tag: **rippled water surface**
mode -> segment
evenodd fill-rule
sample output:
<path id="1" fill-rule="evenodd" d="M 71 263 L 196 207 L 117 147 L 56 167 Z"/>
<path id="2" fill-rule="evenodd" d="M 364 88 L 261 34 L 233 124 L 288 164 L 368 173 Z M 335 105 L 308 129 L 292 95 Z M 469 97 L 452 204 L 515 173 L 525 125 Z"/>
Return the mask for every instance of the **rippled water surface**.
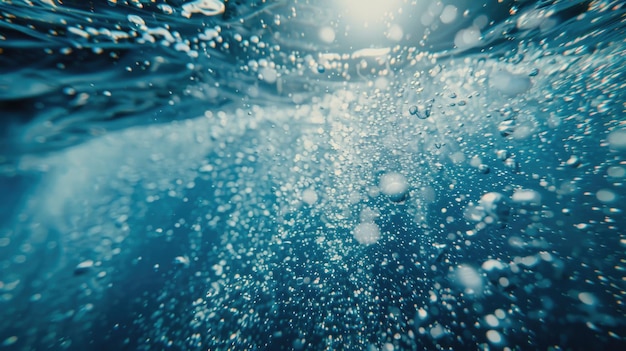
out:
<path id="1" fill-rule="evenodd" d="M 626 187 L 626 9 L 622 1 L 445 0 L 331 1 L 111 0 L 105 1 L 1 0 L 0 11 L 0 350 L 617 350 L 626 348 Z"/>

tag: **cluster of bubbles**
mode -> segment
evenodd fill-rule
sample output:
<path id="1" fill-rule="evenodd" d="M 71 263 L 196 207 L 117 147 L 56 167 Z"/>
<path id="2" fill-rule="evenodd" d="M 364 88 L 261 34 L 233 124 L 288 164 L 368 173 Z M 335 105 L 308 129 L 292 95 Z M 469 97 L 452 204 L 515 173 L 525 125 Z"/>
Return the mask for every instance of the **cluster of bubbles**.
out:
<path id="1" fill-rule="evenodd" d="M 5 346 L 37 347 L 38 339 L 60 348 L 80 347 L 96 341 L 133 349 L 360 349 L 375 350 L 489 348 L 533 348 L 563 342 L 541 326 L 567 327 L 567 323 L 582 323 L 584 337 L 602 332 L 608 340 L 623 341 L 624 303 L 616 271 L 623 271 L 622 207 L 626 134 L 617 115 L 625 99 L 620 91 L 624 44 L 597 45 L 597 51 L 578 50 L 603 33 L 600 28 L 561 47 L 540 39 L 499 46 L 488 54 L 470 52 L 490 36 L 480 16 L 454 34 L 454 43 L 468 53 L 458 56 L 423 52 L 414 47 L 400 45 L 405 31 L 390 28 L 388 35 L 398 46 L 342 53 L 296 54 L 236 24 L 261 18 L 276 29 L 297 16 L 292 11 L 276 17 L 268 10 L 238 17 L 227 26 L 208 21 L 193 35 L 151 24 L 155 17 L 125 14 L 125 30 L 69 24 L 65 27 L 83 46 L 95 48 L 104 34 L 114 44 L 160 45 L 195 60 L 185 68 L 196 73 L 183 90 L 197 102 L 228 94 L 228 79 L 210 82 L 207 77 L 228 76 L 239 104 L 205 106 L 199 118 L 149 127 L 124 129 L 57 154 L 22 160 L 22 168 L 41 167 L 47 190 L 26 202 L 12 227 L 3 231 L 0 247 L 21 252 L 0 266 L 11 275 L 0 279 L 1 301 L 14 316 L 33 305 L 29 319 L 2 322 Z M 200 0 L 175 6 L 163 2 L 155 6 L 165 15 L 188 19 L 228 15 L 228 5 L 214 0 Z M 550 34 L 555 16 L 532 10 L 511 18 L 505 25 Z M 431 6 L 419 20 L 423 23 L 451 24 L 462 13 L 456 6 Z M 264 84 L 287 96 L 290 104 L 263 104 L 240 96 L 258 96 Z M 249 58 L 223 74 L 200 59 L 228 60 L 226 53 Z M 125 70 L 156 72 L 170 60 L 166 54 Z M 341 37 L 325 26 L 319 33 L 328 45 Z M 92 107 L 82 92 L 68 90 L 68 94 Z M 581 245 L 602 260 L 587 260 Z M 181 107 L 179 98 L 167 97 L 169 106 Z M 138 1 L 128 2 L 139 9 L 152 5 Z M 307 89 L 289 89 L 295 80 Z M 39 318 L 51 323 L 31 326 Z M 316 94 L 303 98 L 308 87 Z M 23 277 L 38 276 L 32 284 Z M 599 4 L 595 15 L 604 16 Z"/>

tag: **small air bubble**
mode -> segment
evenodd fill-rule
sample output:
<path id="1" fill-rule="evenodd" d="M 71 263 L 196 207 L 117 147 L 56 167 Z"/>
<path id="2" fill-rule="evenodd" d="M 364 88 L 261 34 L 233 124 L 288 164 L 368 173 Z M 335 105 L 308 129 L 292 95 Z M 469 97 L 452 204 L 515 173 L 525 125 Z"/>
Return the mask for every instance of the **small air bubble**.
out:
<path id="1" fill-rule="evenodd" d="M 423 112 L 415 105 L 413 105 L 409 107 L 409 113 L 412 115 L 416 116 L 420 119 L 426 119 L 430 115 L 430 111 L 431 110 L 427 109 Z"/>

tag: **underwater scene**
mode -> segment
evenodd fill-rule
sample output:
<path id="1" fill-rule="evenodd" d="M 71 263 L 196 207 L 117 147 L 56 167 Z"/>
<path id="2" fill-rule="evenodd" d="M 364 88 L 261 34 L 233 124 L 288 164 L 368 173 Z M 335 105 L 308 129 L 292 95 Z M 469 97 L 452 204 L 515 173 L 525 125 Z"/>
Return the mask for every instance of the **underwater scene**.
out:
<path id="1" fill-rule="evenodd" d="M 0 350 L 599 350 L 626 350 L 626 2 L 611 0 L 0 0 Z"/>

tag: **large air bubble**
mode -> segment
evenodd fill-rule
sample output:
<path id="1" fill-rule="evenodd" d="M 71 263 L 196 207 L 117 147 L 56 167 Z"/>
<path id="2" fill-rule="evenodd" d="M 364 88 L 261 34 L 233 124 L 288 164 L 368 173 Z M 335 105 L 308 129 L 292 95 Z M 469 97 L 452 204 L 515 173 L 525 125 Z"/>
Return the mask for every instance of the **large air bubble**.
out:
<path id="1" fill-rule="evenodd" d="M 381 191 L 384 195 L 388 196 L 391 201 L 396 202 L 400 202 L 406 200 L 408 193 L 409 185 L 406 177 L 399 173 L 392 172 L 384 174 L 382 177 L 381 175 L 379 186 Z"/>

